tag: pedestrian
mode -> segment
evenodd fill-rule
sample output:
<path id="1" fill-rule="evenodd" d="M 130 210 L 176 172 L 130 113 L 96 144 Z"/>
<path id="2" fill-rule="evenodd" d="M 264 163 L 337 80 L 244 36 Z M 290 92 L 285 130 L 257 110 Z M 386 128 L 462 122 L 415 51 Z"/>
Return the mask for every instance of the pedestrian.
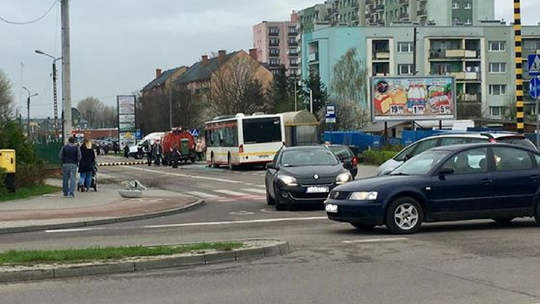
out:
<path id="1" fill-rule="evenodd" d="M 162 148 L 160 144 L 159 140 L 156 140 L 153 147 L 153 154 L 154 162 L 155 166 L 159 167 L 161 163 L 162 155 Z"/>
<path id="2" fill-rule="evenodd" d="M 153 151 L 154 144 L 153 141 L 145 145 L 145 153 L 147 158 L 147 162 L 148 166 L 151 166 L 152 163 Z"/>
<path id="3" fill-rule="evenodd" d="M 99 142 L 96 142 L 95 145 L 96 151 L 96 153 L 98 156 L 102 153 L 100 153 L 101 151 Z"/>
<path id="4" fill-rule="evenodd" d="M 115 155 L 117 155 L 120 149 L 119 150 L 119 146 L 118 142 L 114 141 L 116 142 L 113 142 L 113 150 Z"/>
<path id="5" fill-rule="evenodd" d="M 176 142 L 171 150 L 172 154 L 173 168 L 178 168 L 178 164 L 180 155 L 180 152 L 179 152 L 177 143 Z"/>
<path id="6" fill-rule="evenodd" d="M 108 145 L 105 141 L 102 146 L 102 147 L 104 154 L 104 155 L 108 155 L 109 150 L 109 146 Z"/>
<path id="7" fill-rule="evenodd" d="M 129 147 L 127 143 L 124 143 L 123 149 L 124 153 L 124 157 L 127 158 L 129 158 Z"/>
<path id="8" fill-rule="evenodd" d="M 63 193 L 64 197 L 68 197 L 73 198 L 75 189 L 77 169 L 77 165 L 81 158 L 81 152 L 78 146 L 74 137 L 70 137 L 67 144 L 63 146 L 59 153 L 59 158 L 62 162 L 63 188 Z"/>
<path id="9" fill-rule="evenodd" d="M 80 174 L 78 189 L 82 192 L 88 191 L 91 185 L 93 174 L 95 159 L 95 154 L 92 148 L 92 143 L 86 138 L 85 138 L 80 148 L 81 158 L 79 162 L 79 169 L 78 171 Z"/>
<path id="10" fill-rule="evenodd" d="M 198 161 L 202 161 L 203 160 L 202 157 L 203 148 L 202 144 L 201 139 L 197 139 L 197 142 L 195 148 L 197 159 Z"/>

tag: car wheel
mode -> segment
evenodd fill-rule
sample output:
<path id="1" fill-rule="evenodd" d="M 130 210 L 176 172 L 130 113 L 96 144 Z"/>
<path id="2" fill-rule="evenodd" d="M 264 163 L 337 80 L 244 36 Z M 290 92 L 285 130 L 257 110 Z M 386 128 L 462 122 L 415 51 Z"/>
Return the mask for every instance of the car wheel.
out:
<path id="1" fill-rule="evenodd" d="M 211 158 L 211 167 L 216 168 L 220 167 L 215 163 L 214 155 L 212 153 Z"/>
<path id="2" fill-rule="evenodd" d="M 410 197 L 401 197 L 394 200 L 390 205 L 387 211 L 386 218 L 386 226 L 391 233 L 398 234 L 411 234 L 417 232 L 421 225 L 423 220 L 423 211 L 418 201 Z"/>
<path id="3" fill-rule="evenodd" d="M 283 211 L 287 210 L 287 204 L 281 202 L 280 195 L 280 193 L 278 192 L 276 193 L 275 191 L 275 203 L 276 211 Z"/>
<path id="4" fill-rule="evenodd" d="M 236 169 L 236 166 L 233 165 L 231 161 L 231 157 L 229 154 L 228 159 L 228 166 L 229 170 L 233 170 Z"/>
<path id="5" fill-rule="evenodd" d="M 512 217 L 510 218 L 493 218 L 493 219 L 497 224 L 502 225 L 506 225 L 510 224 L 510 223 L 514 218 Z"/>
<path id="6" fill-rule="evenodd" d="M 351 223 L 350 223 L 351 225 L 360 230 L 370 230 L 374 228 L 375 226 L 376 225 L 368 224 Z"/>
<path id="7" fill-rule="evenodd" d="M 276 201 L 272 198 L 268 192 L 267 190 L 266 193 L 266 197 L 267 205 L 275 205 L 276 203 Z"/>

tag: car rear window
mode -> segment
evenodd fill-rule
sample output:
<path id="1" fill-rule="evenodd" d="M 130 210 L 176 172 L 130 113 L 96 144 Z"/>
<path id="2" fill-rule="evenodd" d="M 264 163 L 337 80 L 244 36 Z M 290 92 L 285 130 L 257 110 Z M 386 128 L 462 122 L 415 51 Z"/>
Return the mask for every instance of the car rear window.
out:
<path id="1" fill-rule="evenodd" d="M 331 146 L 329 147 L 332 152 L 341 159 L 346 158 L 352 158 L 353 156 L 353 155 L 349 148 L 342 146 Z"/>
<path id="2" fill-rule="evenodd" d="M 496 140 L 497 142 L 502 143 L 512 144 L 525 147 L 530 148 L 536 149 L 536 147 L 529 139 L 520 137 L 502 137 L 504 138 L 499 138 Z"/>

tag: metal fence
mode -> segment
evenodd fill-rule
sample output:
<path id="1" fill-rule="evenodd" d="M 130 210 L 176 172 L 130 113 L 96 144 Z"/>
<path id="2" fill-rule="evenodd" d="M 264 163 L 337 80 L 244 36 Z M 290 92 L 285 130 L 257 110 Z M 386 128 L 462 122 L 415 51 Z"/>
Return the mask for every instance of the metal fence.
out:
<path id="1" fill-rule="evenodd" d="M 60 167 L 61 163 L 58 157 L 59 152 L 63 145 L 63 141 L 40 141 L 42 142 L 37 142 L 35 146 L 37 155 L 40 159 L 42 159 L 46 167 L 51 168 Z"/>

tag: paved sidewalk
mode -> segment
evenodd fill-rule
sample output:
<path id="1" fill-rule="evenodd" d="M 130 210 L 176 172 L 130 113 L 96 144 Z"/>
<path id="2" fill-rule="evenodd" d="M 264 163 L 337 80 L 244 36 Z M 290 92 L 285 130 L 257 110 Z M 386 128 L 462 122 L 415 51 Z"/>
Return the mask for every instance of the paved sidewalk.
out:
<path id="1" fill-rule="evenodd" d="M 137 199 L 126 199 L 119 196 L 118 191 L 124 187 L 117 184 L 101 184 L 98 192 L 77 192 L 75 198 L 64 198 L 61 192 L 33 198 L 0 203 L 0 233 L 26 232 L 46 229 L 80 227 L 92 225 L 112 223 L 160 216 L 187 211 L 199 206 L 202 202 L 193 197 L 174 192 L 155 189 L 148 189 L 144 191 L 144 197 Z M 58 186 L 62 184 L 60 180 L 48 180 L 47 183 Z"/>

